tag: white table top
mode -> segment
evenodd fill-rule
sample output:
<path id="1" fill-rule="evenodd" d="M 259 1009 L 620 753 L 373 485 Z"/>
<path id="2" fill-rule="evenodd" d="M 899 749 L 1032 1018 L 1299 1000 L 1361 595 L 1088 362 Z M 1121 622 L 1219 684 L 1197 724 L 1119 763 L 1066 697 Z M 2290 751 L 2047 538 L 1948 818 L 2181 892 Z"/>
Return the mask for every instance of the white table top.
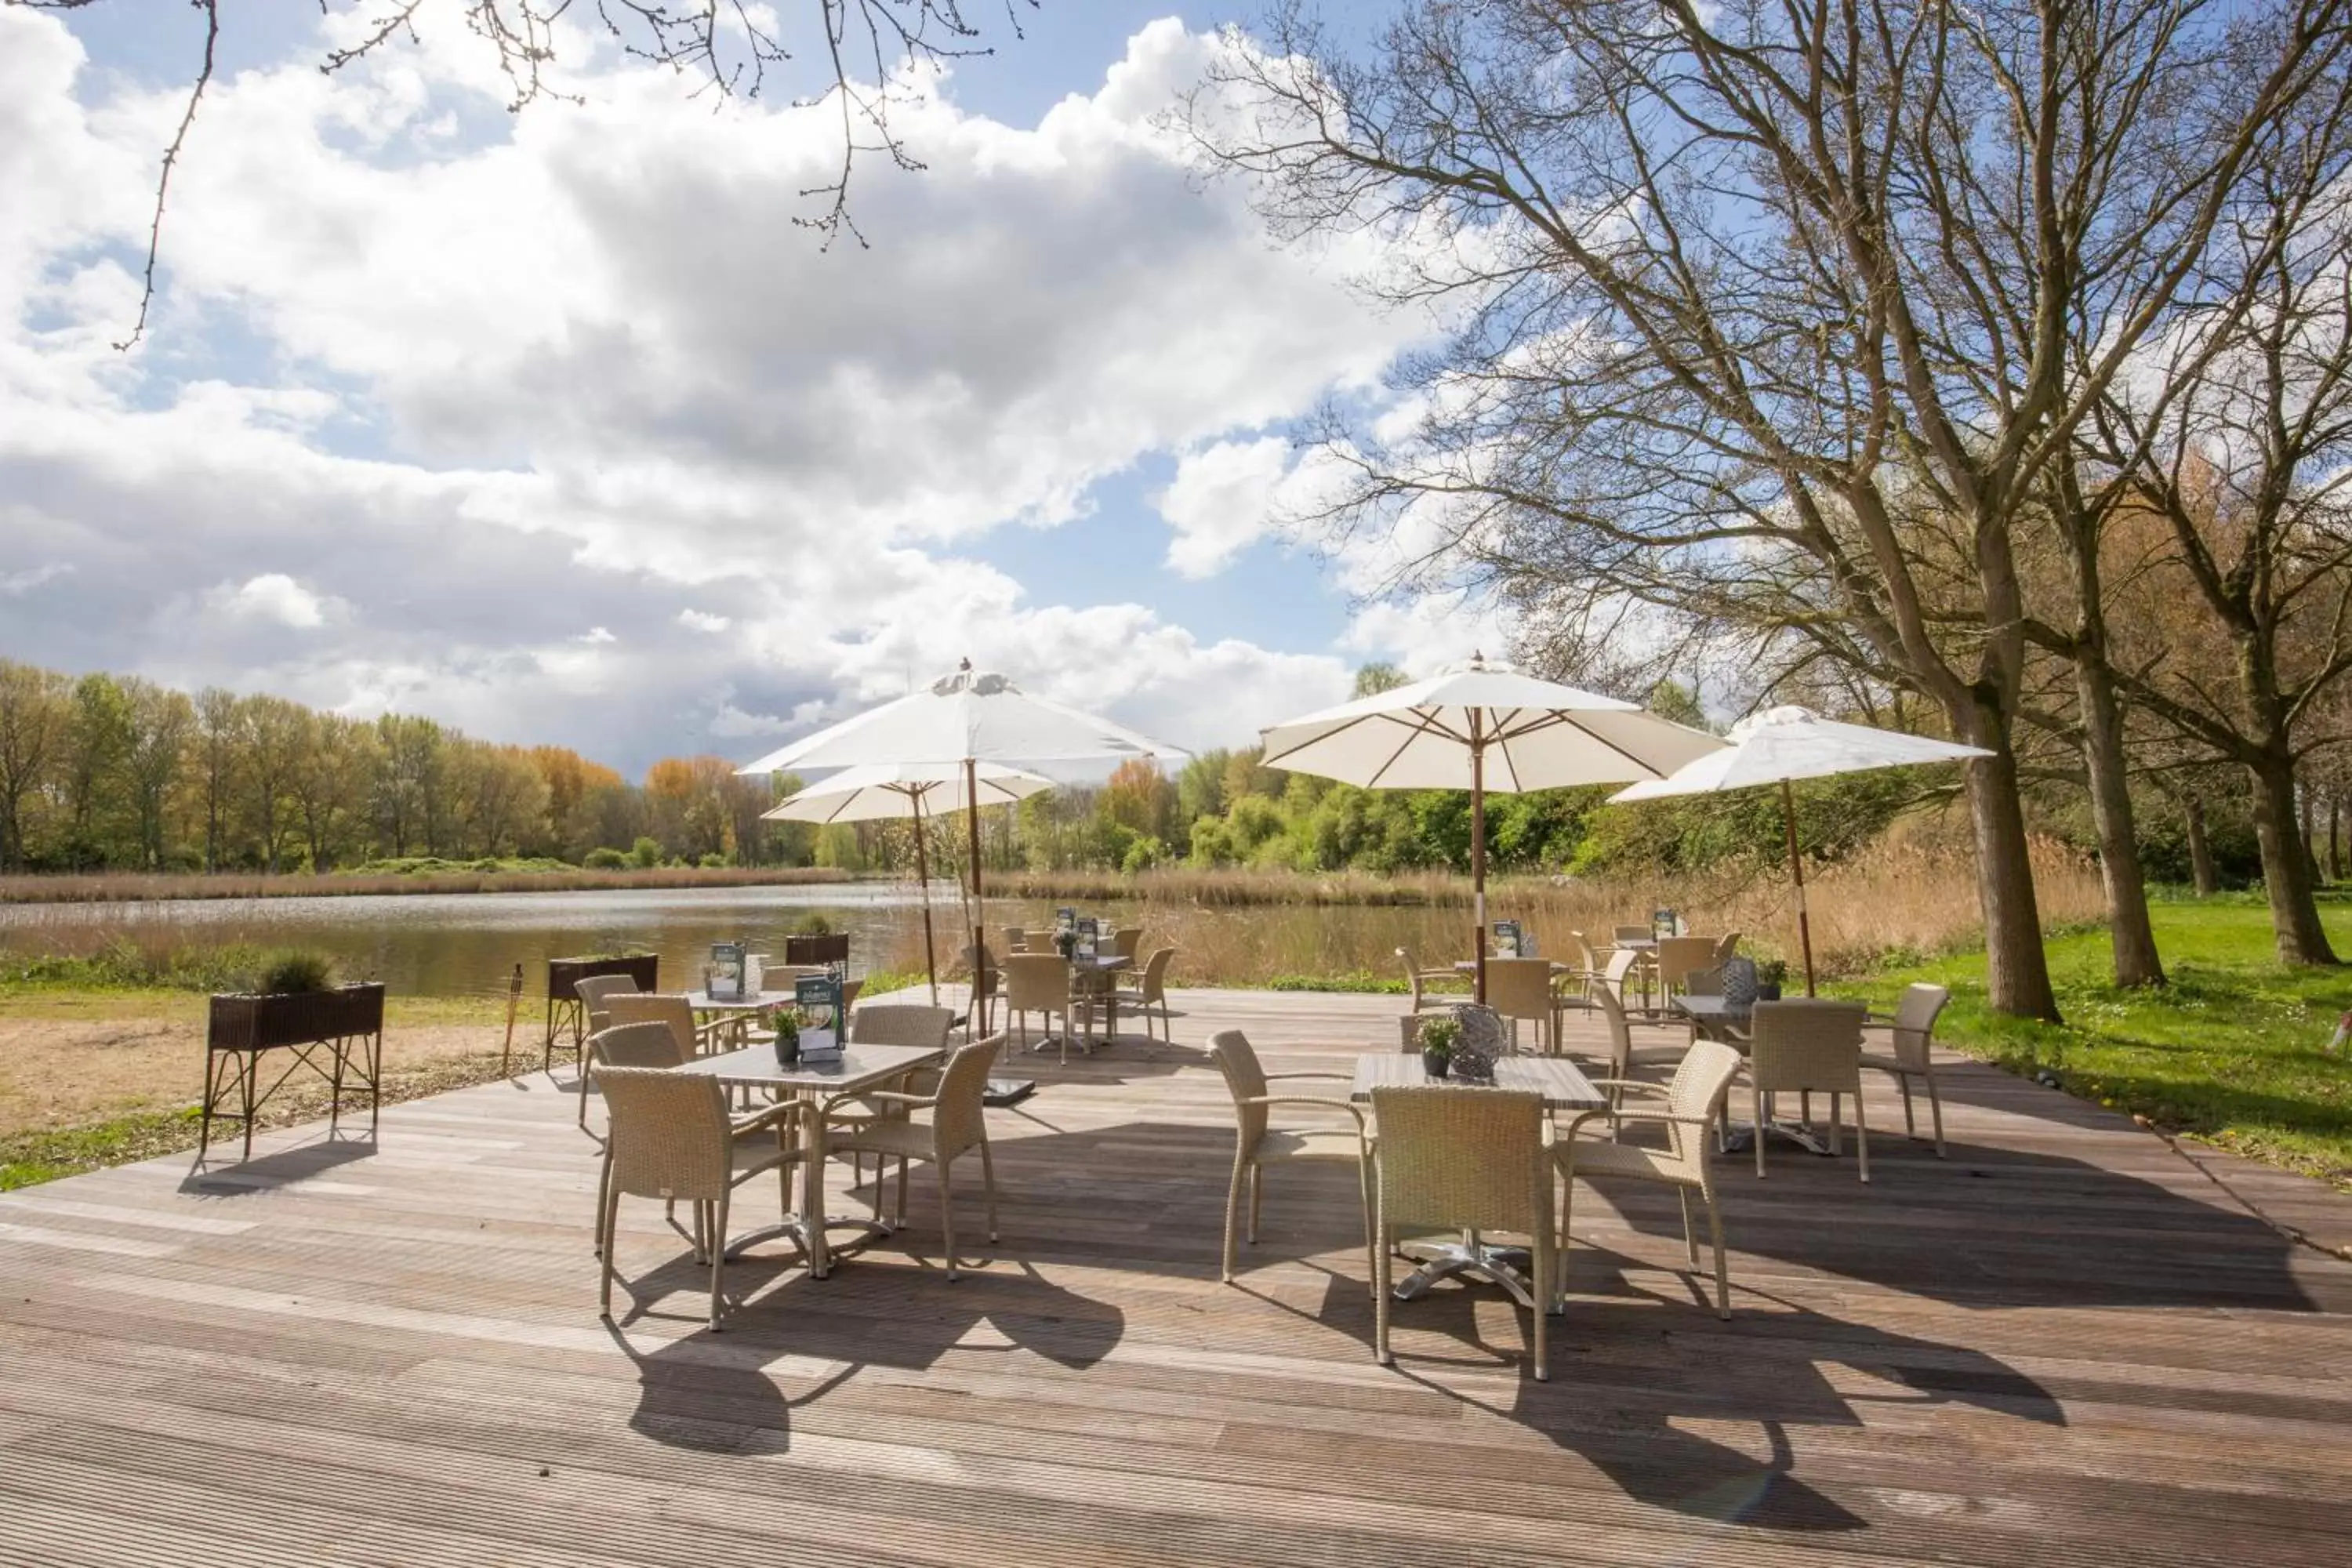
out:
<path id="1" fill-rule="evenodd" d="M 690 1008 L 698 1012 L 752 1011 L 793 1005 L 795 992 L 787 990 L 765 990 L 754 996 L 738 1000 L 715 999 L 705 991 L 694 991 L 684 994 Z"/>
<path id="2" fill-rule="evenodd" d="M 847 1093 L 872 1087 L 936 1062 L 947 1054 L 942 1048 L 855 1044 L 845 1047 L 836 1061 L 781 1063 L 772 1043 L 761 1043 L 727 1053 L 696 1058 L 675 1069 L 681 1073 L 718 1078 L 721 1083 Z M 803 1043 L 828 1037 L 829 1031 L 803 1030 Z"/>
<path id="3" fill-rule="evenodd" d="M 1605 1107 L 1606 1098 L 1571 1060 L 1565 1058 L 1515 1056 L 1500 1058 L 1495 1062 L 1495 1088 L 1541 1092 L 1548 1110 L 1591 1110 Z M 1430 1079 L 1419 1053 L 1388 1052 L 1358 1056 L 1350 1099 L 1368 1101 L 1374 1088 L 1426 1086 L 1433 1083 L 1452 1087 L 1479 1087 Z"/>

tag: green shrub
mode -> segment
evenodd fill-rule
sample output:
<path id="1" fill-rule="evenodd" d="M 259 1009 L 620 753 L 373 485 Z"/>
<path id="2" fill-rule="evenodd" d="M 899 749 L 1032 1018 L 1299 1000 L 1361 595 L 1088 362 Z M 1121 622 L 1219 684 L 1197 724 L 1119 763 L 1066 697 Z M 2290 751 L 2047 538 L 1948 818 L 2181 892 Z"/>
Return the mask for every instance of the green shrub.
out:
<path id="1" fill-rule="evenodd" d="M 333 982 L 334 961 L 331 956 L 316 949 L 285 948 L 265 952 L 254 974 L 253 990 L 267 994 L 317 992 L 331 988 Z"/>
<path id="2" fill-rule="evenodd" d="M 657 868 L 662 862 L 661 846 L 657 840 L 649 836 L 640 836 L 635 840 L 630 855 L 634 864 L 642 868 Z"/>
<path id="3" fill-rule="evenodd" d="M 724 868 L 729 864 L 728 858 L 722 853 L 710 853 L 701 857 L 698 862 L 700 868 Z"/>
<path id="4" fill-rule="evenodd" d="M 587 868 L 614 870 L 626 868 L 632 864 L 628 855 L 614 847 L 600 847 L 590 851 L 585 858 L 584 864 Z"/>

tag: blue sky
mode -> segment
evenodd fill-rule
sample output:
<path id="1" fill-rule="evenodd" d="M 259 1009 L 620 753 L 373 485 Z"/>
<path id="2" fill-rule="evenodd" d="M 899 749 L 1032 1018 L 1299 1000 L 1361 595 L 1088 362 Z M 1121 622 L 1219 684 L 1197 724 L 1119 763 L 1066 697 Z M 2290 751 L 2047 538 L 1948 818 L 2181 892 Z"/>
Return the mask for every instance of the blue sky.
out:
<path id="1" fill-rule="evenodd" d="M 1381 399 L 1381 367 L 1429 328 L 1372 309 L 1347 282 L 1376 241 L 1289 252 L 1270 243 L 1238 190 L 1190 170 L 1161 117 L 1206 68 L 1212 16 L 1119 3 L 1049 3 L 898 120 L 926 174 L 859 164 L 852 212 L 874 243 L 824 251 L 790 217 L 830 152 L 824 119 L 770 98 L 717 112 L 572 36 L 558 66 L 587 101 L 502 113 L 491 59 L 449 3 L 425 11 L 425 37 L 330 79 L 314 64 L 360 13 L 227 7 L 222 63 L 176 184 L 153 331 L 132 356 L 108 350 L 132 313 L 147 184 L 196 57 L 194 13 L 116 0 L 63 18 L 0 11 L 0 202 L 27 219 L 0 253 L 9 311 L 0 384 L 0 656 L 283 693 L 342 710 L 420 710 L 493 739 L 569 743 L 631 770 L 669 752 L 755 753 L 967 655 L 1191 748 L 1247 742 L 1256 726 L 1342 696 L 1351 668 L 1374 657 L 1425 667 L 1496 637 L 1477 616 L 1369 600 L 1380 560 L 1360 542 L 1330 559 L 1281 521 L 1315 480 L 1286 437 L 1322 398 Z"/>

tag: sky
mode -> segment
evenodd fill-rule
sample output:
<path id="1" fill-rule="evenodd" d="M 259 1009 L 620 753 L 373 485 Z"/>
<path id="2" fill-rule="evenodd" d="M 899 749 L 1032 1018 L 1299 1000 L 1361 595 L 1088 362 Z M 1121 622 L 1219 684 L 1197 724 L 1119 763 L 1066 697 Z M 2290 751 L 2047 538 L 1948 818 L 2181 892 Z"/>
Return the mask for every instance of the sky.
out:
<path id="1" fill-rule="evenodd" d="M 355 715 L 420 711 L 492 741 L 569 745 L 634 774 L 657 756 L 712 752 L 743 761 L 970 659 L 1191 751 L 1251 742 L 1258 727 L 1345 698 L 1355 667 L 1377 658 L 1423 672 L 1507 639 L 1477 605 L 1381 598 L 1393 548 L 1378 539 L 1335 545 L 1290 521 L 1317 488 L 1298 423 L 1328 398 L 1379 411 L 1387 365 L 1433 332 L 1428 318 L 1379 308 L 1350 282 L 1378 263 L 1378 236 L 1277 246 L 1235 182 L 1205 178 L 1167 114 L 1212 63 L 1216 16 L 1102 0 L 1052 0 L 923 89 L 894 122 L 925 171 L 860 162 L 851 200 L 868 245 L 822 243 L 792 219 L 840 148 L 836 123 L 775 93 L 719 105 L 574 32 L 558 39 L 563 84 L 581 98 L 505 113 L 506 86 L 454 0 L 422 11 L 419 37 L 331 77 L 317 62 L 367 19 L 365 7 L 225 6 L 223 61 L 176 172 L 148 340 L 127 354 L 157 159 L 183 107 L 199 39 L 187 9 L 106 0 L 69 16 L 0 11 L 0 658 L 279 694 Z"/>

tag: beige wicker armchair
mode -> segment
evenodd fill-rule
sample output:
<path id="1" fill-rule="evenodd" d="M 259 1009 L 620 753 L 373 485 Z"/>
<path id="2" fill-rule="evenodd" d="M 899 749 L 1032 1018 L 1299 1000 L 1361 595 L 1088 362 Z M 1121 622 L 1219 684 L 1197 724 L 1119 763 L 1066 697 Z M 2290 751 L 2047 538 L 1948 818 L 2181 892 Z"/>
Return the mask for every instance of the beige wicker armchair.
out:
<path id="1" fill-rule="evenodd" d="M 1121 978 L 1117 1000 L 1132 1006 L 1146 1024 L 1147 1039 L 1151 1038 L 1152 1008 L 1157 1007 L 1160 1020 L 1160 1041 L 1172 1044 L 1172 1012 L 1166 993 L 1166 973 L 1177 949 L 1164 946 L 1152 952 L 1139 973 Z"/>
<path id="2" fill-rule="evenodd" d="M 1869 1181 L 1866 1124 L 1862 1096 L 1862 1027 L 1866 1012 L 1861 1004 L 1811 998 L 1758 1003 L 1753 1010 L 1747 1070 L 1754 1098 L 1757 1133 L 1754 1141 L 1758 1177 L 1765 1176 L 1764 1151 L 1774 1095 L 1782 1091 L 1828 1092 L 1832 1153 L 1842 1152 L 1840 1100 L 1853 1098 L 1861 1182 Z"/>
<path id="3" fill-rule="evenodd" d="M 1932 1054 L 1934 1025 L 1950 997 L 1946 987 L 1915 983 L 1906 988 L 1893 1019 L 1872 1017 L 1864 1022 L 1864 1046 L 1861 1060 L 1864 1067 L 1895 1075 L 1901 1091 L 1906 1135 L 1916 1138 L 1911 1079 L 1923 1079 L 1930 1104 L 1935 1149 L 1938 1158 L 1947 1157 L 1939 1094 Z M 1888 1047 L 1882 1051 L 1870 1048 L 1881 1040 Z"/>
<path id="4" fill-rule="evenodd" d="M 1344 1097 L 1268 1093 L 1272 1083 L 1321 1079 L 1348 1082 L 1348 1075 L 1322 1072 L 1266 1073 L 1244 1033 L 1228 1029 L 1213 1035 L 1210 1047 L 1234 1100 L 1236 1121 L 1235 1154 L 1224 1218 L 1221 1276 L 1224 1283 L 1234 1282 L 1244 1192 L 1247 1196 L 1247 1241 L 1256 1243 L 1262 1196 L 1262 1171 L 1265 1164 L 1297 1163 L 1354 1163 L 1358 1168 L 1368 1247 L 1370 1242 L 1371 1205 L 1367 1182 L 1365 1120 L 1361 1110 Z M 1351 1126 L 1276 1130 L 1270 1126 L 1270 1106 L 1312 1106 L 1349 1115 Z"/>
<path id="5" fill-rule="evenodd" d="M 1433 1085 L 1373 1089 L 1372 1121 L 1379 1131 L 1372 1144 L 1373 1237 L 1368 1247 L 1375 1288 L 1375 1352 L 1380 1363 L 1390 1364 L 1391 1260 L 1400 1229 L 1517 1233 L 1528 1236 L 1533 1248 L 1533 1374 L 1548 1380 L 1547 1320 L 1559 1294 L 1553 1215 L 1555 1167 L 1542 1095 L 1536 1092 Z"/>
<path id="6" fill-rule="evenodd" d="M 1694 1271 L 1701 1266 L 1690 1207 L 1690 1194 L 1698 1192 L 1706 1208 L 1712 1239 L 1717 1316 L 1729 1319 L 1727 1272 L 1719 1207 L 1709 1164 L 1707 1131 L 1719 1117 L 1726 1090 L 1741 1066 L 1738 1051 L 1717 1041 L 1694 1042 L 1667 1085 L 1608 1079 L 1593 1080 L 1617 1097 L 1631 1094 L 1663 1100 L 1663 1104 L 1582 1112 L 1568 1122 L 1555 1150 L 1565 1189 L 1560 1206 L 1560 1293 L 1564 1294 L 1575 1180 L 1618 1177 L 1672 1185 L 1677 1190 L 1688 1260 Z M 1659 1151 L 1628 1142 L 1579 1137 L 1590 1122 L 1606 1118 L 1612 1134 L 1625 1125 L 1663 1125 L 1667 1145 Z"/>
<path id="7" fill-rule="evenodd" d="M 1116 928 L 1112 934 L 1111 952 L 1114 956 L 1132 960 L 1138 955 L 1144 929 L 1139 926 Z"/>
<path id="8" fill-rule="evenodd" d="M 1633 1079 L 1642 1068 L 1683 1062 L 1694 1038 L 1694 1030 L 1687 1021 L 1677 1023 L 1627 1009 L 1616 993 L 1604 989 L 1596 992 L 1594 999 L 1604 1026 L 1609 1050 L 1608 1072 L 1612 1080 Z M 1636 1031 L 1645 1032 L 1637 1039 Z"/>
<path id="9" fill-rule="evenodd" d="M 1668 996 L 1685 991 L 1691 973 L 1712 969 L 1717 963 L 1715 938 L 1696 936 L 1667 937 L 1658 942 L 1654 960 L 1662 993 Z"/>
<path id="10" fill-rule="evenodd" d="M 730 1119 L 718 1080 L 655 1068 L 608 1066 L 597 1073 L 611 1118 L 598 1218 L 598 1251 L 601 1258 L 599 1313 L 610 1319 L 616 1223 L 620 1199 L 625 1195 L 689 1201 L 694 1206 L 693 1247 L 698 1264 L 707 1258 L 710 1270 L 709 1327 L 719 1331 L 725 1251 L 730 1198 L 736 1185 L 772 1170 L 779 1172 L 784 1209 L 790 1211 L 793 1168 L 811 1159 L 815 1144 L 809 1133 L 810 1108 L 805 1101 L 785 1101 L 744 1118 Z M 748 1168 L 736 1168 L 738 1145 L 773 1134 L 774 1149 Z M 810 1265 L 820 1277 L 826 1271 L 822 1223 L 810 1225 Z M 812 1195 L 821 1201 L 821 1183 L 811 1182 Z"/>
<path id="11" fill-rule="evenodd" d="M 881 1221 L 882 1162 L 896 1158 L 899 1174 L 892 1223 L 902 1226 L 906 1215 L 907 1164 L 914 1160 L 931 1163 L 937 1178 L 947 1279 L 960 1279 L 952 1210 L 951 1166 L 957 1157 L 977 1149 L 982 1164 L 990 1243 L 998 1241 L 997 1199 L 982 1103 L 989 1073 L 1003 1038 L 995 1036 L 958 1048 L 940 1072 L 936 1092 L 925 1096 L 877 1090 L 859 1098 L 880 1103 L 897 1112 L 854 1124 L 842 1134 L 827 1136 L 829 1152 L 877 1156 L 873 1201 L 875 1219 Z M 912 1113 L 928 1110 L 928 1117 L 918 1121 Z M 835 1107 L 829 1102 L 824 1110 L 829 1119 Z"/>
<path id="12" fill-rule="evenodd" d="M 1415 1012 L 1454 1005 L 1465 998 L 1460 994 L 1461 976 L 1450 969 L 1424 969 L 1420 966 L 1411 950 L 1402 946 L 1395 949 L 1395 956 L 1402 964 L 1412 994 L 1412 1010 Z M 1431 988 L 1444 986 L 1454 994 L 1430 995 Z"/>
<path id="13" fill-rule="evenodd" d="M 681 1048 L 672 1029 L 664 1021 L 614 1023 L 589 1037 L 586 1043 L 587 1071 L 593 1074 L 613 1068 L 670 1069 L 688 1059 L 688 1052 Z M 599 1189 L 596 1215 L 601 1218 L 605 1207 L 612 1161 L 608 1137 L 606 1152 L 600 1163 Z M 594 1245 L 600 1256 L 603 1244 L 601 1224 Z M 674 1203 L 667 1209 L 674 1214 Z"/>
<path id="14" fill-rule="evenodd" d="M 1023 953 L 1029 952 L 1028 934 L 1026 929 L 1017 926 L 1008 926 L 1001 929 L 1007 953 Z"/>
<path id="15" fill-rule="evenodd" d="M 1559 1000 L 1554 991 L 1550 962 L 1542 958 L 1489 958 L 1486 962 L 1486 1005 L 1509 1022 L 1513 1050 L 1517 1050 L 1518 1025 L 1522 1020 L 1534 1022 L 1537 1047 L 1546 1054 L 1557 1054 L 1559 1044 L 1556 1013 Z"/>
<path id="16" fill-rule="evenodd" d="M 658 1022 L 670 1029 L 677 1037 L 684 1060 L 710 1051 L 717 1046 L 719 1034 L 730 1026 L 724 1019 L 697 1026 L 690 1005 L 684 994 L 621 993 L 606 1001 L 607 1015 L 612 1025 Z"/>
<path id="17" fill-rule="evenodd" d="M 1057 1016 L 1061 1022 L 1062 1058 L 1066 1062 L 1071 1028 L 1071 963 L 1051 952 L 1009 953 L 1004 961 L 1004 998 L 1008 1026 L 1017 1033 L 1021 1047 L 1025 1050 L 1029 1044 L 1027 1017 L 1032 1012 L 1042 1015 L 1049 1026 Z"/>
<path id="18" fill-rule="evenodd" d="M 976 952 L 971 945 L 966 944 L 961 951 L 961 963 L 971 977 L 966 1015 L 962 1020 L 967 1040 L 975 1039 L 991 1033 L 994 1004 L 1001 994 L 1002 975 L 993 952 L 982 947 Z"/>
<path id="19" fill-rule="evenodd" d="M 586 1032 L 592 1035 L 610 1026 L 609 998 L 618 994 L 636 994 L 638 988 L 635 979 L 627 975 L 593 975 L 574 982 L 574 991 L 582 1004 Z M 584 1130 L 587 1124 L 587 1058 L 583 1044 L 575 1056 L 578 1124 Z"/>

